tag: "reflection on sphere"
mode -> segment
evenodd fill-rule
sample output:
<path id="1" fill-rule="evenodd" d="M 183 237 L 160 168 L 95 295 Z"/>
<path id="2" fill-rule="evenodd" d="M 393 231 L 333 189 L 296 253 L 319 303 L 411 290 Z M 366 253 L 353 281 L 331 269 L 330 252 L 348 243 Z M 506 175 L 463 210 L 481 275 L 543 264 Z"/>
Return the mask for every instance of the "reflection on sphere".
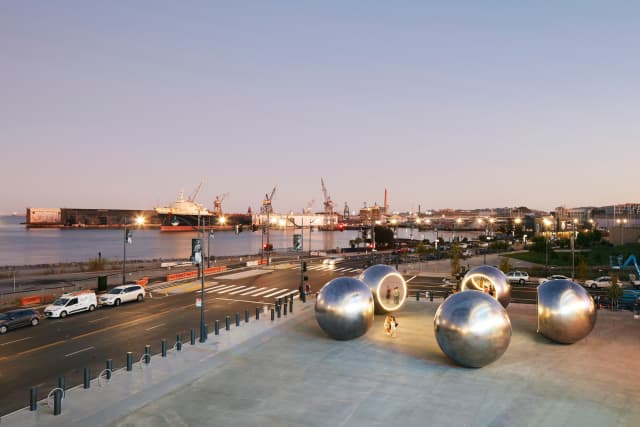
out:
<path id="1" fill-rule="evenodd" d="M 401 308 L 405 301 L 408 294 L 407 284 L 403 277 L 396 269 L 391 266 L 382 264 L 378 264 L 370 267 L 363 271 L 358 277 L 361 280 L 369 287 L 373 295 L 375 307 L 375 313 L 382 314 L 395 311 Z"/>

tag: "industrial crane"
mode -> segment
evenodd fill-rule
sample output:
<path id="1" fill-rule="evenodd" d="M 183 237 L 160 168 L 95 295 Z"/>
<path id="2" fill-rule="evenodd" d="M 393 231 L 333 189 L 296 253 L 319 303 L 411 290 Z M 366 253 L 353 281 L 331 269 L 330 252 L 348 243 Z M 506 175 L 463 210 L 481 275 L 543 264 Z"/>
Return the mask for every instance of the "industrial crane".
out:
<path id="1" fill-rule="evenodd" d="M 214 201 L 214 209 L 213 211 L 216 216 L 222 216 L 223 213 L 222 208 L 222 204 L 223 200 L 229 196 L 228 192 L 221 195 L 216 196 L 215 200 Z"/>
<path id="2" fill-rule="evenodd" d="M 272 207 L 272 200 L 274 196 L 276 191 L 276 187 L 274 187 L 270 195 L 269 194 L 265 194 L 265 198 L 262 203 L 261 213 L 269 215 L 273 210 Z"/>
<path id="3" fill-rule="evenodd" d="M 202 180 L 198 186 L 196 188 L 191 194 L 188 198 L 189 203 L 190 202 L 194 202 L 196 198 L 203 186 L 206 181 L 204 180 Z"/>
<path id="4" fill-rule="evenodd" d="M 305 214 L 307 214 L 311 213 L 312 207 L 315 202 L 316 201 L 312 199 L 312 200 L 308 202 L 306 206 L 303 210 L 304 215 Z"/>
<path id="5" fill-rule="evenodd" d="M 328 194 L 323 178 L 321 178 L 321 183 L 324 200 L 323 205 L 324 203 L 324 212 L 330 215 L 333 214 L 334 210 L 334 202 L 333 202 Z"/>

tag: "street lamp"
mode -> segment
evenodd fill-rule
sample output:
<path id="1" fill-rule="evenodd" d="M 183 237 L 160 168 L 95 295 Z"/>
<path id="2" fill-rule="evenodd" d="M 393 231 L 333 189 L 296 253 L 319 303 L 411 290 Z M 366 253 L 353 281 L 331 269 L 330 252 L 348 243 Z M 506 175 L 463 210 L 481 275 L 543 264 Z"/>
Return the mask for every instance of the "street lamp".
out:
<path id="1" fill-rule="evenodd" d="M 551 225 L 552 223 L 549 219 L 545 218 L 544 217 L 543 222 L 546 231 L 545 232 L 545 273 L 548 277 L 549 273 L 548 258 L 548 243 L 549 242 L 548 235 L 548 229 Z"/>
<path id="2" fill-rule="evenodd" d="M 126 248 L 127 244 L 132 244 L 132 234 L 127 225 L 128 224 L 124 224 L 123 255 L 122 281 L 122 285 L 126 285 Z M 145 219 L 142 215 L 135 218 L 135 224 L 139 227 L 145 224 Z"/>
<path id="3" fill-rule="evenodd" d="M 620 242 L 621 245 L 624 244 L 624 226 L 627 222 L 627 220 L 626 218 L 622 219 L 618 218 L 616 221 L 619 226 L 620 224 L 620 231 L 621 235 Z"/>
<path id="4" fill-rule="evenodd" d="M 572 280 L 575 279 L 575 240 L 577 236 L 578 230 L 577 232 L 578 220 L 579 219 L 575 218 L 573 220 L 573 228 L 570 241 L 571 245 L 572 259 Z"/>

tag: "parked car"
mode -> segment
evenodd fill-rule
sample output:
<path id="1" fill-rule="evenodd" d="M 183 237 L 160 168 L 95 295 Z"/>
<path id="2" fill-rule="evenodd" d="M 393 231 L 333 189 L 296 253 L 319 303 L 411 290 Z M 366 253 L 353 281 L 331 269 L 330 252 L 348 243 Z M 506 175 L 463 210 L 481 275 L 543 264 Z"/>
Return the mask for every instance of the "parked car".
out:
<path id="1" fill-rule="evenodd" d="M 507 273 L 507 280 L 511 283 L 519 283 L 517 284 L 523 285 L 529 280 L 529 276 L 527 272 L 515 271 L 511 271 Z"/>
<path id="2" fill-rule="evenodd" d="M 636 304 L 640 304 L 640 290 L 636 289 L 624 289 L 622 297 L 618 301 L 620 307 L 626 308 L 633 309 Z"/>
<path id="3" fill-rule="evenodd" d="M 108 293 L 100 295 L 100 303 L 106 305 L 119 306 L 121 303 L 135 301 L 141 302 L 144 298 L 145 292 L 145 288 L 137 284 L 129 284 L 127 285 L 122 285 L 112 288 Z"/>
<path id="4" fill-rule="evenodd" d="M 17 309 L 1 313 L 0 314 L 0 334 L 4 334 L 9 330 L 31 325 L 32 326 L 38 325 L 41 317 L 38 311 L 34 309 Z"/>
<path id="5" fill-rule="evenodd" d="M 548 281 L 553 280 L 572 280 L 572 279 L 564 275 L 556 274 L 557 275 L 552 275 L 548 277 L 539 279 L 539 283 L 540 285 Z"/>
<path id="6" fill-rule="evenodd" d="M 58 318 L 64 318 L 68 315 L 83 311 L 94 311 L 97 306 L 97 301 L 95 292 L 91 291 L 79 291 L 76 292 L 64 294 L 50 305 L 45 308 L 44 313 L 46 317 Z"/>
<path id="7" fill-rule="evenodd" d="M 328 265 L 334 265 L 344 260 L 344 258 L 342 257 L 330 257 L 328 258 L 323 260 L 323 264 Z"/>
<path id="8" fill-rule="evenodd" d="M 593 289 L 602 288 L 607 288 L 612 286 L 611 276 L 601 276 L 597 278 L 592 280 L 587 280 L 584 285 L 585 287 Z"/>

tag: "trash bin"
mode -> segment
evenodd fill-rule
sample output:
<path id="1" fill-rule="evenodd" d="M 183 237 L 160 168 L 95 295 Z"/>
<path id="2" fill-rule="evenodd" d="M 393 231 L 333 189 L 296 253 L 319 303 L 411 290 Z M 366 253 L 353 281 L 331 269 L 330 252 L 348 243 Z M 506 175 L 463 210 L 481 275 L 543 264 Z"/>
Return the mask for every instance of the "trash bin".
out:
<path id="1" fill-rule="evenodd" d="M 106 291 L 107 289 L 107 276 L 98 276 L 98 291 Z"/>

